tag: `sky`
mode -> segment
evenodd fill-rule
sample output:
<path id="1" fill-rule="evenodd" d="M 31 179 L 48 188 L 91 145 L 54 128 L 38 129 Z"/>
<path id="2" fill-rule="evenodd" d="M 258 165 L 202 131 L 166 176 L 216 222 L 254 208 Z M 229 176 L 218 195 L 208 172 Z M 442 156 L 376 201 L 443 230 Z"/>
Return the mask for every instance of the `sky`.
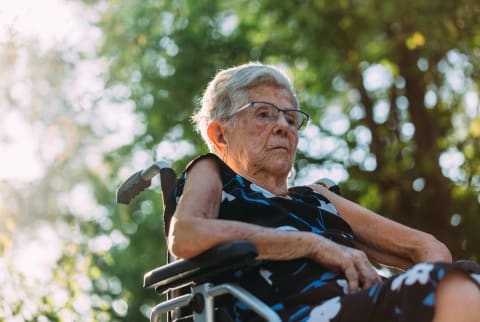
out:
<path id="1" fill-rule="evenodd" d="M 67 2 L 64 0 L 44 0 L 40 1 L 34 0 L 1 0 L 0 9 L 0 40 L 5 41 L 6 37 L 6 33 L 11 32 L 28 37 L 37 38 L 44 44 L 45 48 L 51 48 L 59 43 L 69 39 L 73 42 L 77 41 L 78 37 L 84 32 L 84 24 L 75 13 L 73 2 Z"/>

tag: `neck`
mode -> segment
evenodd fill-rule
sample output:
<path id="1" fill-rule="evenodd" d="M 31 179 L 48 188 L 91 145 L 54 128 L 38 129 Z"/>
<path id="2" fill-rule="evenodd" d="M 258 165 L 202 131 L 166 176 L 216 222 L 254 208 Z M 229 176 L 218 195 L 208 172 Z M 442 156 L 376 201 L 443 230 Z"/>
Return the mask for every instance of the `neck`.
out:
<path id="1" fill-rule="evenodd" d="M 279 176 L 271 175 L 263 173 L 248 173 L 241 171 L 236 170 L 238 169 L 232 169 L 237 173 L 246 179 L 255 184 L 261 187 L 278 196 L 288 196 L 287 177 Z"/>

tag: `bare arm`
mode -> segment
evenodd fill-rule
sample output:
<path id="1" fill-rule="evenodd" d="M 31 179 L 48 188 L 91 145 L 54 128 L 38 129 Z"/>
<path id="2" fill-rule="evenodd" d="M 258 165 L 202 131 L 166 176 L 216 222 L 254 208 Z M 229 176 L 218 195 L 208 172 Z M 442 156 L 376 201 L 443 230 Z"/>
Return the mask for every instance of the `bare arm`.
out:
<path id="1" fill-rule="evenodd" d="M 312 188 L 327 197 L 335 206 L 344 219 L 350 224 L 358 241 L 355 246 L 364 251 L 373 259 L 383 264 L 400 268 L 405 269 L 418 262 L 433 261 L 452 261 L 452 257 L 450 252 L 445 245 L 436 239 L 430 234 L 405 226 L 377 214 L 330 191 L 324 187 L 319 185 L 313 185 Z"/>
<path id="2" fill-rule="evenodd" d="M 182 258 L 190 258 L 217 245 L 237 240 L 249 240 L 255 243 L 260 259 L 287 260 L 303 257 L 308 257 L 334 270 L 343 271 L 348 279 L 350 290 L 356 290 L 361 285 L 368 287 L 380 279 L 369 263 L 367 258 L 363 252 L 337 244 L 321 236 L 308 232 L 287 232 L 236 221 L 218 219 L 218 212 L 221 199 L 222 187 L 217 167 L 214 160 L 208 159 L 199 160 L 189 171 L 183 193 L 172 220 L 168 239 L 169 249 L 176 256 Z"/>
<path id="3" fill-rule="evenodd" d="M 179 202 L 172 221 L 168 239 L 171 252 L 180 258 L 190 258 L 217 245 L 237 240 L 250 240 L 256 243 L 260 258 L 277 259 L 290 259 L 308 255 L 308 251 L 306 247 L 301 248 L 296 245 L 312 243 L 313 236 L 302 233 L 287 233 L 272 229 L 236 221 L 217 219 L 221 199 L 222 187 L 217 167 L 214 161 L 209 159 L 205 159 L 197 162 L 188 173 L 182 197 Z"/>

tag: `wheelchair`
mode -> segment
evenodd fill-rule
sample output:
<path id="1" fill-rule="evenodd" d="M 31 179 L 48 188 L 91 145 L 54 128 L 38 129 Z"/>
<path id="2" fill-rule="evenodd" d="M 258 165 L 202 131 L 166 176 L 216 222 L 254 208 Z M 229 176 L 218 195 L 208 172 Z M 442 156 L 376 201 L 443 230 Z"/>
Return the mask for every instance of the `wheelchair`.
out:
<path id="1" fill-rule="evenodd" d="M 222 282 L 222 275 L 253 264 L 257 255 L 257 250 L 254 244 L 248 241 L 234 241 L 234 242 L 218 246 L 188 260 L 176 260 L 169 253 L 166 264 L 148 272 L 144 275 L 143 288 L 152 288 L 159 294 L 167 294 L 167 299 L 163 302 L 159 303 L 151 310 L 150 322 L 160 322 L 165 315 L 168 322 L 179 321 L 209 322 L 216 321 L 226 322 L 233 320 L 226 309 L 216 306 L 216 299 L 228 295 L 240 301 L 256 313 L 264 320 L 274 322 L 281 321 L 276 312 L 252 294 L 239 286 L 228 282 Z M 130 176 L 117 190 L 116 197 L 117 203 L 124 204 L 129 204 L 132 199 L 151 185 L 152 179 L 159 173 L 163 202 L 165 232 L 167 236 L 170 221 L 176 206 L 174 191 L 177 181 L 177 176 L 174 170 L 164 161 L 158 161 Z"/>
<path id="2" fill-rule="evenodd" d="M 228 309 L 217 304 L 217 299 L 223 296 L 229 296 L 240 301 L 257 314 L 260 319 L 273 322 L 282 321 L 276 312 L 248 291 L 233 283 L 221 279 L 227 273 L 231 273 L 254 264 L 258 252 L 253 242 L 240 240 L 218 246 L 188 260 L 177 260 L 168 253 L 167 258 L 167 263 L 144 274 L 143 288 L 152 288 L 159 294 L 166 294 L 167 299 L 154 307 L 151 312 L 150 322 L 162 322 L 162 316 L 166 316 L 166 321 L 170 322 L 179 321 L 210 322 L 214 321 L 225 322 L 233 321 Z M 128 204 L 136 196 L 151 185 L 151 181 L 159 173 L 164 213 L 163 217 L 166 237 L 170 222 L 176 207 L 174 191 L 177 181 L 177 174 L 165 161 L 158 161 L 130 176 L 118 189 L 116 195 L 117 203 Z M 324 186 L 340 195 L 339 187 L 332 180 L 325 178 L 314 182 Z M 339 236 L 330 236 L 335 240 Z M 336 240 L 341 243 L 345 241 Z"/>

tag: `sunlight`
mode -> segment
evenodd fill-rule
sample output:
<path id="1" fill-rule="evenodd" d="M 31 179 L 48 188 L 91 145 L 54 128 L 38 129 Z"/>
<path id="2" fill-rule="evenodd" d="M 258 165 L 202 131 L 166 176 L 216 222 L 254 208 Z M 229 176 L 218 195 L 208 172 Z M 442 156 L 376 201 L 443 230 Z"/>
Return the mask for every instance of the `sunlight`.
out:
<path id="1" fill-rule="evenodd" d="M 15 321 L 33 320 L 34 316 L 43 310 L 43 298 L 47 296 L 49 303 L 57 312 L 59 319 L 63 321 L 79 320 L 77 314 L 85 321 L 93 321 L 93 300 L 86 295 L 92 288 L 90 277 L 82 272 L 69 276 L 79 287 L 79 294 L 67 294 L 67 288 L 61 282 L 64 276 L 53 276 L 63 271 L 57 267 L 60 258 L 76 251 L 71 245 L 81 240 L 76 231 L 61 219 L 54 223 L 49 221 L 53 215 L 42 201 L 43 195 L 30 196 L 31 185 L 43 185 L 43 179 L 51 173 L 60 190 L 71 178 L 63 178 L 54 172 L 57 163 L 70 162 L 68 158 L 79 151 L 85 154 L 86 166 L 95 172 L 102 165 L 102 161 L 94 158 L 108 149 L 112 149 L 131 141 L 133 134 L 143 130 L 141 123 L 135 118 L 132 105 L 115 107 L 100 75 L 105 67 L 100 60 L 95 58 L 95 51 L 101 31 L 89 25 L 87 13 L 78 2 L 62 0 L 17 0 L 2 2 L 0 9 L 0 72 L 0 90 L 7 95 L 0 95 L 0 183 L 5 182 L 18 197 L 12 204 L 20 203 L 22 207 L 13 207 L 11 213 L 4 211 L 2 202 L 8 205 L 10 195 L 0 190 L 0 238 L 3 233 L 3 226 L 8 219 L 17 224 L 15 228 L 8 228 L 8 245 L 0 251 L 0 320 Z M 99 206 L 90 189 L 79 181 L 62 194 L 56 194 L 56 205 L 82 220 L 98 220 L 104 228 L 113 226 L 103 207 Z M 98 251 L 106 251 L 113 247 L 127 247 L 128 239 L 115 229 L 109 234 L 93 240 L 88 246 Z M 84 128 L 92 129 L 99 138 L 87 151 L 78 149 L 84 142 L 78 142 Z M 115 303 L 115 312 L 124 315 L 129 306 L 121 301 Z M 58 74 L 50 65 L 57 66 L 50 61 L 52 50 L 58 58 Z M 40 315 L 35 320 L 50 321 L 46 316 Z M 100 108 L 94 103 L 100 96 L 102 100 Z M 38 205 L 40 209 L 30 213 L 30 209 Z M 82 259 L 76 258 L 71 258 L 81 264 Z M 75 67 L 64 69 L 68 63 Z M 33 217 L 33 212 L 42 215 Z"/>
<path id="2" fill-rule="evenodd" d="M 439 162 L 442 169 L 442 173 L 453 181 L 460 181 L 465 180 L 465 174 L 461 166 L 465 163 L 465 158 L 464 154 L 455 147 L 451 147 L 440 155 Z"/>
<path id="3" fill-rule="evenodd" d="M 49 48 L 59 41 L 63 40 L 67 35 L 71 37 L 74 30 L 77 19 L 64 0 L 44 0 L 40 1 L 24 0 L 16 0 L 14 1 L 3 1 L 0 7 L 0 42 L 2 42 L 12 35 L 37 39 L 47 48 Z"/>
<path id="4" fill-rule="evenodd" d="M 36 40 L 42 50 L 48 50 L 61 42 L 65 43 L 66 38 L 75 41 L 78 34 L 78 22 L 73 11 L 64 0 L 46 0 L 42 1 L 16 0 L 16 1 L 4 1 L 0 7 L 0 46 L 12 39 L 20 43 L 24 40 Z M 29 119 L 15 106 L 9 106 L 12 102 L 2 99 L 1 103 L 5 108 L 0 109 L 0 115 L 2 122 L 0 129 L 0 149 L 2 153 L 0 160 L 0 180 L 7 180 L 30 181 L 40 179 L 44 174 L 45 166 L 39 156 L 57 155 L 62 149 L 62 139 L 46 135 L 50 139 L 46 151 L 39 151 L 41 143 L 42 132 L 51 130 L 40 127 Z M 31 109 L 31 100 L 29 84 L 26 80 L 28 76 L 28 60 L 22 52 L 17 52 L 20 58 L 18 63 L 13 66 L 13 75 L 10 75 L 12 83 L 11 87 L 7 88 L 14 101 L 27 111 Z"/>
<path id="5" fill-rule="evenodd" d="M 39 227 L 34 232 L 23 233 L 19 236 L 17 236 L 17 243 L 22 246 L 16 248 L 15 256 L 13 256 L 15 269 L 30 280 L 37 280 L 45 283 L 49 281 L 52 273 L 52 267 L 61 254 L 61 247 L 62 243 L 60 237 L 54 228 L 46 224 Z"/>
<path id="6" fill-rule="evenodd" d="M 465 112 L 471 117 L 475 117 L 479 115 L 480 111 L 479 97 L 477 92 L 472 90 L 471 90 L 466 93 L 464 98 L 465 102 Z"/>
<path id="7" fill-rule="evenodd" d="M 388 68 L 381 64 L 374 64 L 366 69 L 363 73 L 363 81 L 365 88 L 369 91 L 373 91 L 385 89 L 391 86 L 393 80 L 393 76 Z"/>
<path id="8" fill-rule="evenodd" d="M 43 165 L 36 156 L 37 142 L 32 139 L 32 129 L 17 111 L 12 111 L 4 116 L 0 111 L 4 124 L 0 132 L 7 139 L 0 143 L 0 149 L 2 152 L 2 156 L 0 160 L 0 179 L 25 181 L 38 179 L 43 175 L 44 171 Z"/>

